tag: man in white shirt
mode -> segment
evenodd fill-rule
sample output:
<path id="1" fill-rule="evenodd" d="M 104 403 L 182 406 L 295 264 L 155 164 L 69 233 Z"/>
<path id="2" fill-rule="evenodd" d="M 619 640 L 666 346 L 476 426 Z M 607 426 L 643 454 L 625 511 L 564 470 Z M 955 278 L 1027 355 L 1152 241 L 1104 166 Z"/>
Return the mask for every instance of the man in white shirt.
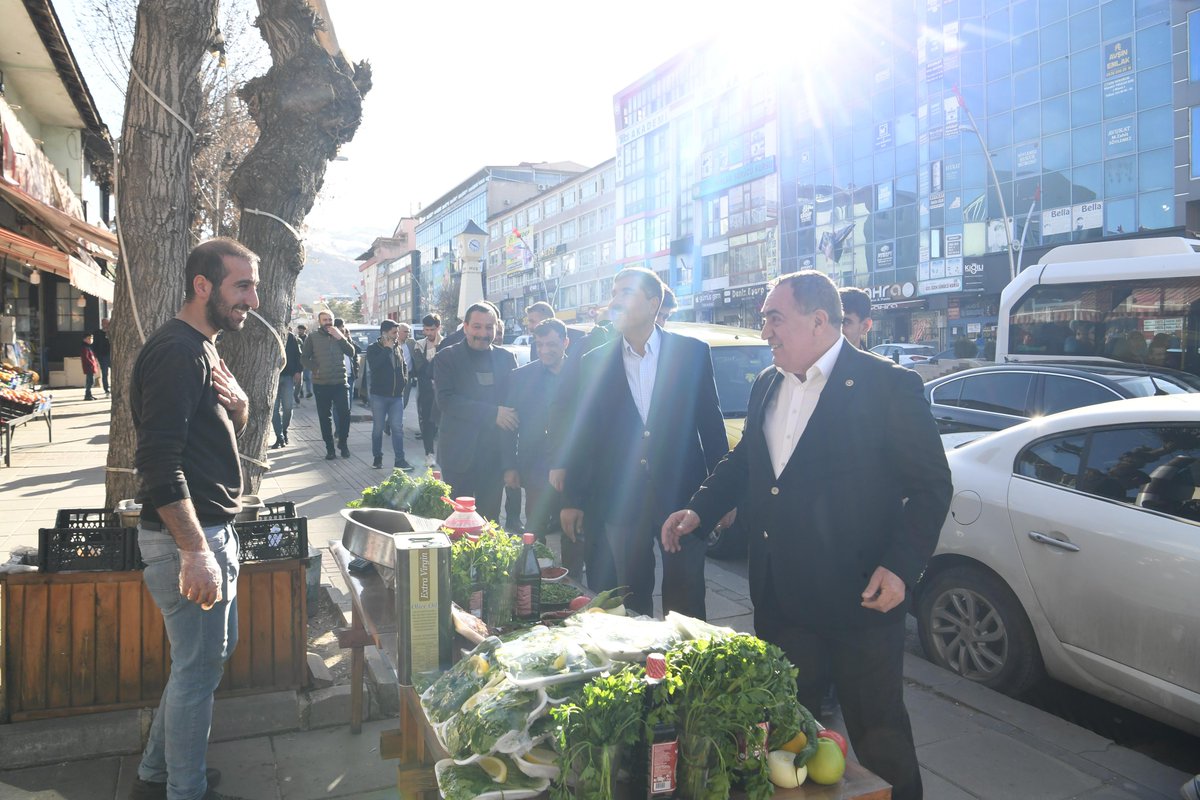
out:
<path id="1" fill-rule="evenodd" d="M 807 270 L 778 278 L 763 305 L 763 335 L 772 349 L 774 364 L 759 374 L 751 390 L 744 436 L 683 509 L 670 515 L 661 530 L 663 549 L 671 552 L 736 505 L 749 539 L 749 572 L 756 635 L 779 646 L 798 669 L 798 698 L 807 708 L 817 709 L 829 677 L 835 683 L 852 745 L 862 764 L 891 783 L 896 800 L 920 800 L 922 788 L 909 719 L 903 703 L 904 602 L 932 553 L 949 506 L 952 486 L 944 452 L 917 374 L 848 344 L 841 334 L 843 311 L 837 289 L 823 273 Z"/>

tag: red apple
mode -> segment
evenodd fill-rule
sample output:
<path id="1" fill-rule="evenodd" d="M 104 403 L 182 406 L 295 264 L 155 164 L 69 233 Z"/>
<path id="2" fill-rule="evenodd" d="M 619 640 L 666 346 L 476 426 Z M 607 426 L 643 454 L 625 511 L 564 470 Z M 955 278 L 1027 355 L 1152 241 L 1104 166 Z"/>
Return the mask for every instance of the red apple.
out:
<path id="1" fill-rule="evenodd" d="M 847 756 L 848 748 L 847 741 L 841 734 L 834 730 L 828 729 L 821 729 L 818 734 L 818 738 L 824 738 L 829 739 L 835 742 L 841 750 L 843 757 Z"/>

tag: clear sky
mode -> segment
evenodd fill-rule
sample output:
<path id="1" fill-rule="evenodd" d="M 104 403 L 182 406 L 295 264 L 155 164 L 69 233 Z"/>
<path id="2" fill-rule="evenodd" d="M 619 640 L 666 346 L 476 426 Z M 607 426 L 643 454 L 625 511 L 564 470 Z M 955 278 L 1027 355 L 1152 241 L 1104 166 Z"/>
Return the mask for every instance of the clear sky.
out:
<path id="1" fill-rule="evenodd" d="M 375 84 L 366 98 L 363 124 L 342 153 L 346 160 L 330 163 L 320 200 L 307 220 L 311 243 L 354 255 L 362 251 L 374 236 L 389 234 L 399 218 L 428 204 L 485 164 L 572 160 L 591 167 L 615 154 L 612 96 L 675 54 L 731 26 L 737 6 L 705 0 L 610 0 L 586 3 L 531 0 L 521 3 L 440 1 L 393 4 L 366 0 L 328 0 L 333 25 L 342 47 L 352 61 L 370 60 Z M 121 97 L 98 67 L 80 25 L 75 23 L 76 7 L 86 8 L 89 0 L 54 0 L 73 47 L 114 137 L 120 134 Z M 763 30 L 779 23 L 769 3 L 758 7 L 753 24 Z"/>

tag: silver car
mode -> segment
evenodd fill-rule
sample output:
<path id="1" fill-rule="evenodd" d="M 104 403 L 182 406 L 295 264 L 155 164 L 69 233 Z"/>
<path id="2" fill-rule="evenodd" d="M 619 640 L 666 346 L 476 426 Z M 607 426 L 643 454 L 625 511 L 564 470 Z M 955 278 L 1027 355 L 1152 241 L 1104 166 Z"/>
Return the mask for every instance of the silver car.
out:
<path id="1" fill-rule="evenodd" d="M 916 614 L 922 647 L 933 662 L 1000 691 L 1019 695 L 1043 674 L 1193 734 L 1200 734 L 1200 477 L 1200 394 L 1129 399 L 1062 412 L 999 431 L 947 452 L 956 492 L 936 550 L 916 590 Z"/>

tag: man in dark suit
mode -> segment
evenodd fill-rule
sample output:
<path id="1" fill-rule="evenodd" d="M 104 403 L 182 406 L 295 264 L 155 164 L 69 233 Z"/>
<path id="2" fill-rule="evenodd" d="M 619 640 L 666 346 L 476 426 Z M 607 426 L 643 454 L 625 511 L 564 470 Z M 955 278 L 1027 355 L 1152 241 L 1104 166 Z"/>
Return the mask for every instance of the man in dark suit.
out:
<path id="1" fill-rule="evenodd" d="M 516 367 L 515 357 L 507 350 L 493 346 L 498 315 L 494 306 L 484 301 L 470 305 L 466 312 L 463 342 L 438 352 L 432 362 L 436 398 L 442 421 L 437 442 L 437 457 L 445 482 L 451 486 L 451 497 L 471 496 L 476 498 L 476 508 L 486 519 L 495 520 L 499 517 L 505 450 L 518 424 L 517 412 L 506 405 L 509 375 Z"/>
<path id="2" fill-rule="evenodd" d="M 538 359 L 519 368 L 511 374 L 508 405 L 516 410 L 520 423 L 509 452 L 505 478 L 506 486 L 514 490 L 525 489 L 526 530 L 535 533 L 542 541 L 549 532 L 558 530 L 562 496 L 548 481 L 553 462 L 552 417 L 562 414 L 564 353 L 569 342 L 567 328 L 561 320 L 547 317 L 532 332 L 533 341 L 537 343 Z M 583 553 L 572 539 L 562 537 L 562 562 L 575 580 L 583 580 Z"/>
<path id="3" fill-rule="evenodd" d="M 850 346 L 841 335 L 842 308 L 836 287 L 822 272 L 804 271 L 778 278 L 763 306 L 763 336 L 771 346 L 775 365 L 759 374 L 752 388 L 744 436 L 683 509 L 670 515 L 661 531 L 664 550 L 675 550 L 736 506 L 749 533 L 749 575 L 757 635 L 780 646 L 799 670 L 798 697 L 807 708 L 818 709 L 826 680 L 833 678 L 852 744 L 861 762 L 893 785 L 896 800 L 921 798 L 922 789 L 909 720 L 903 702 L 903 655 L 905 600 L 934 549 L 952 494 L 949 468 L 917 373 Z"/>
<path id="4" fill-rule="evenodd" d="M 626 605 L 637 613 L 652 614 L 655 564 L 654 541 L 667 514 L 684 503 L 692 490 L 707 476 L 728 448 L 708 344 L 693 338 L 665 332 L 654 323 L 663 297 L 663 284 L 651 270 L 626 267 L 615 277 L 610 314 L 620 336 L 586 354 L 573 365 L 572 398 L 564 405 L 574 412 L 556 428 L 566 437 L 558 460 L 566 465 L 565 476 L 552 477 L 552 485 L 562 480 L 565 507 L 560 517 L 565 535 L 573 539 L 587 518 L 589 587 L 598 590 L 624 585 L 630 587 Z M 662 607 L 700 618 L 705 617 L 704 542 L 695 537 L 663 557 Z"/>

